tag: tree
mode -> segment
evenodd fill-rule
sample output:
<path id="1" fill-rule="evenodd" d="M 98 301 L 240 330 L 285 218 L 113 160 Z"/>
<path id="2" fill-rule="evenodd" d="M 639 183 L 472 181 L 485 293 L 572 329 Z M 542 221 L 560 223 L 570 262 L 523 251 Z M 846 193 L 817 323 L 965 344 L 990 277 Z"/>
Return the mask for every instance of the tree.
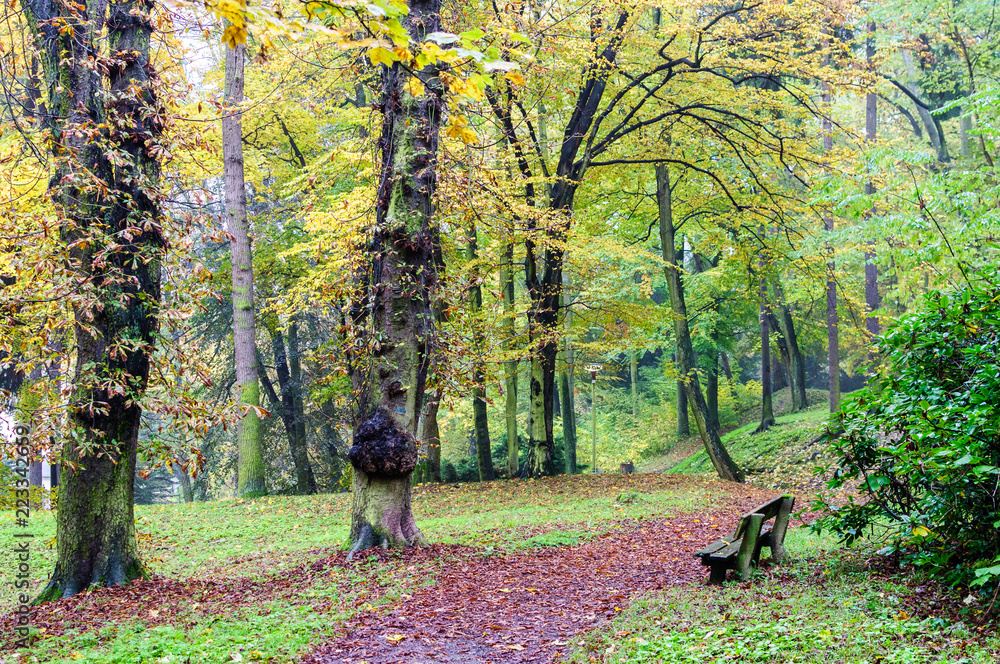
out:
<path id="1" fill-rule="evenodd" d="M 231 237 L 232 288 L 234 346 L 235 350 L 237 403 L 241 409 L 238 432 L 238 492 L 240 496 L 250 498 L 266 494 L 261 436 L 259 380 L 257 370 L 253 267 L 252 250 L 247 214 L 246 190 L 244 172 L 242 126 L 240 105 L 243 101 L 245 44 L 235 44 L 226 49 L 225 70 L 225 90 L 226 112 L 222 119 L 222 134 L 227 226 Z"/>
<path id="2" fill-rule="evenodd" d="M 377 544 L 382 546 L 422 544 L 426 541 L 416 524 L 411 508 L 410 478 L 417 461 L 416 429 L 423 401 L 430 355 L 434 340 L 434 294 L 438 240 L 431 224 L 436 186 L 435 167 L 441 118 L 442 95 L 435 68 L 431 64 L 415 73 L 421 88 L 410 84 L 410 73 L 397 61 L 382 68 L 380 109 L 383 116 L 380 143 L 382 147 L 375 211 L 375 224 L 366 253 L 370 258 L 360 278 L 362 299 L 352 312 L 357 323 L 370 324 L 371 361 L 354 368 L 352 378 L 357 399 L 357 424 L 349 456 L 354 470 L 351 531 L 352 553 Z M 440 28 L 440 0 L 410 0 L 409 12 L 402 22 L 412 41 L 419 43 Z"/>
<path id="3" fill-rule="evenodd" d="M 65 442 L 62 455 L 63 473 L 57 517 L 57 561 L 49 582 L 36 601 L 67 597 L 95 585 L 120 585 L 144 575 L 136 541 L 133 511 L 135 465 L 142 399 L 150 374 L 150 356 L 157 338 L 160 291 L 160 261 L 164 249 L 157 182 L 163 150 L 160 141 L 166 120 L 157 93 L 156 69 L 150 59 L 153 3 L 142 0 L 69 4 L 48 0 L 23 1 L 41 66 L 46 103 L 40 113 L 50 142 L 55 170 L 48 189 L 60 218 L 60 237 L 67 266 L 91 292 L 72 299 L 76 355 L 70 411 L 71 436 Z M 106 78 L 94 71 L 95 53 L 109 63 Z"/>
<path id="4" fill-rule="evenodd" d="M 707 406 L 696 371 L 696 358 L 691 340 L 683 288 L 675 247 L 675 232 L 669 167 L 665 164 L 656 164 L 656 192 L 661 246 L 664 263 L 664 272 L 667 283 L 674 320 L 674 329 L 677 345 L 677 372 L 693 412 L 698 430 L 708 455 L 721 479 L 742 482 L 744 478 L 743 472 L 730 457 L 722 442 L 718 430 L 711 427 Z"/>

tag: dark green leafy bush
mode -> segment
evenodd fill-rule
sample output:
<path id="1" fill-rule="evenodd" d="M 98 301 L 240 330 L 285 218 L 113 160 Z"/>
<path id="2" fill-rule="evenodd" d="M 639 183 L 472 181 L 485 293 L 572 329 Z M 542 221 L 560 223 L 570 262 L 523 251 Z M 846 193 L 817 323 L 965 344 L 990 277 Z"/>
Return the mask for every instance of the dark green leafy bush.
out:
<path id="1" fill-rule="evenodd" d="M 829 510 L 817 527 L 832 529 L 850 544 L 872 528 L 888 526 L 890 544 L 881 552 L 894 554 L 952 585 L 968 585 L 992 593 L 1000 580 L 1000 351 L 1000 271 L 979 274 L 964 289 L 927 295 L 922 307 L 893 324 L 878 341 L 883 366 L 867 388 L 856 392 L 834 419 L 828 439 L 839 458 L 831 489 L 858 482 L 867 499 Z"/>

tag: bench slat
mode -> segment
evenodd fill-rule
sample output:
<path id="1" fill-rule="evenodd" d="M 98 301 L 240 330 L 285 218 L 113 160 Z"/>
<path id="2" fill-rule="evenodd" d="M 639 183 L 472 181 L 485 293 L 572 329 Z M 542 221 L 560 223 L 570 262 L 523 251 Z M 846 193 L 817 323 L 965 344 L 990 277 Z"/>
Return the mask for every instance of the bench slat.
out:
<path id="1" fill-rule="evenodd" d="M 708 546 L 694 554 L 695 557 L 705 557 L 726 546 L 731 542 L 725 539 L 720 539 L 708 545 Z"/>

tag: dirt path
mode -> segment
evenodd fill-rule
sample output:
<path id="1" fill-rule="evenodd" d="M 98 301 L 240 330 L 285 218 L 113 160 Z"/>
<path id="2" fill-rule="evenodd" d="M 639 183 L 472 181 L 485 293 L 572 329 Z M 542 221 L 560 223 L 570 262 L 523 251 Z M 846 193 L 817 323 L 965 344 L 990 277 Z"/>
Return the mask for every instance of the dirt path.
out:
<path id="1" fill-rule="evenodd" d="M 363 615 L 351 622 L 344 637 L 318 647 L 302 664 L 473 663 L 492 664 L 557 662 L 571 650 L 574 637 L 609 620 L 639 593 L 703 580 L 707 573 L 691 553 L 732 528 L 739 515 L 759 504 L 766 494 L 750 487 L 739 487 L 725 504 L 712 511 L 624 525 L 619 531 L 576 546 L 551 548 L 508 556 L 470 556 L 439 572 L 435 585 L 411 596 L 385 616 Z"/>

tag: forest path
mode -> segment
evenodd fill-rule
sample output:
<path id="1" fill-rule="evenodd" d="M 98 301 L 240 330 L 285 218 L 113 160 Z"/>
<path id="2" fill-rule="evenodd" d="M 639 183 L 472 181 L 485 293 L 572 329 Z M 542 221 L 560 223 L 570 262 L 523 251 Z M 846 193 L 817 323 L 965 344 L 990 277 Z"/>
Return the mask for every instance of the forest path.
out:
<path id="1" fill-rule="evenodd" d="M 732 529 L 739 516 L 771 496 L 765 489 L 733 484 L 727 498 L 701 512 L 676 513 L 660 519 L 625 523 L 617 531 L 574 546 L 550 547 L 504 556 L 472 551 L 439 570 L 434 584 L 406 597 L 386 615 L 362 614 L 347 623 L 347 635 L 317 647 L 302 664 L 474 663 L 495 664 L 557 662 L 572 649 L 572 641 L 582 633 L 605 623 L 640 593 L 674 585 L 698 582 L 706 577 L 705 568 L 692 556 L 693 552 Z"/>

